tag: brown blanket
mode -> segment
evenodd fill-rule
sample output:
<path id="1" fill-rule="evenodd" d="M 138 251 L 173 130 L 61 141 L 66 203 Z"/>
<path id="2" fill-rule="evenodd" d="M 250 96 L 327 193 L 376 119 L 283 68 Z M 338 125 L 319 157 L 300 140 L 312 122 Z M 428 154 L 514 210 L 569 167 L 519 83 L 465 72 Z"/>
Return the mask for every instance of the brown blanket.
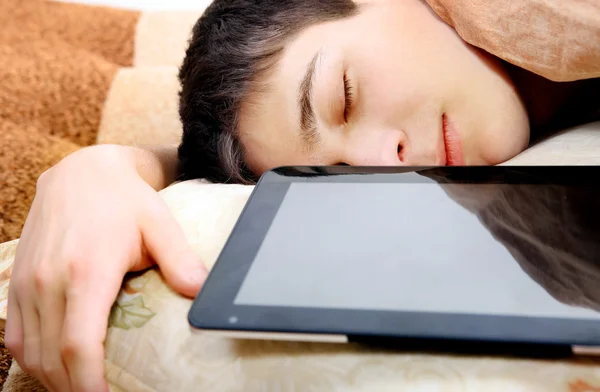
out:
<path id="1" fill-rule="evenodd" d="M 96 143 L 103 106 L 113 80 L 120 66 L 130 66 L 133 61 L 135 28 L 139 17 L 137 12 L 69 4 L 39 0 L 1 0 L 0 5 L 0 242 L 18 238 L 34 194 L 36 181 L 39 175 L 66 155 L 82 147 Z"/>

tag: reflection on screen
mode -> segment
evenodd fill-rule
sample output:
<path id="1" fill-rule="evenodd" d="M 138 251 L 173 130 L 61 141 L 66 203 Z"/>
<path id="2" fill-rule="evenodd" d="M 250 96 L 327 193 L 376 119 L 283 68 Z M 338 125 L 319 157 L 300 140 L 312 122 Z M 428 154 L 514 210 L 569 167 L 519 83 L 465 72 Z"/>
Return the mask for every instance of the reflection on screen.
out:
<path id="1" fill-rule="evenodd" d="M 574 318 L 600 318 L 600 313 L 580 307 L 570 306 L 559 301 L 523 270 L 525 264 L 511 253 L 503 243 L 499 242 L 465 200 L 448 196 L 457 194 L 432 181 L 424 183 L 421 177 L 420 183 L 409 184 L 295 183 L 291 185 L 246 277 L 235 299 L 236 305 L 245 305 L 363 309 Z M 477 185 L 476 195 L 486 195 L 494 185 Z"/>

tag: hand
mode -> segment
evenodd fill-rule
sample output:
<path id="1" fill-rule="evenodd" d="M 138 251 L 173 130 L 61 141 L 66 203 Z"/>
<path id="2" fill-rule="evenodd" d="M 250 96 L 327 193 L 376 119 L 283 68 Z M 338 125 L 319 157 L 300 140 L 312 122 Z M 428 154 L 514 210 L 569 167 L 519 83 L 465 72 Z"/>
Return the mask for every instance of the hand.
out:
<path id="1" fill-rule="evenodd" d="M 182 230 L 154 189 L 139 176 L 131 159 L 116 148 L 81 151 L 68 157 L 40 177 L 36 194 L 18 245 L 9 292 L 5 343 L 11 353 L 24 370 L 37 378 L 51 391 L 108 391 L 104 375 L 104 343 L 110 309 L 119 292 L 125 273 L 149 268 L 155 260 L 169 284 L 184 296 L 195 296 L 208 273 L 186 242 Z"/>

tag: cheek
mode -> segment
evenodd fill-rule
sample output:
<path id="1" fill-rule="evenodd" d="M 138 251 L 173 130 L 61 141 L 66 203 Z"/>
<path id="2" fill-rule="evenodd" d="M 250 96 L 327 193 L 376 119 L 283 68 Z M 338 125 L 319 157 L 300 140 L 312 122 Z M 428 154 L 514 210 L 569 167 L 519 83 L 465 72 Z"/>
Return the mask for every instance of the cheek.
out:
<path id="1" fill-rule="evenodd" d="M 482 158 L 486 164 L 493 165 L 504 163 L 522 152 L 528 147 L 529 139 L 529 128 L 527 124 L 523 123 L 517 123 L 514 121 L 509 121 L 505 127 L 491 131 L 486 143 L 483 144 L 481 151 Z"/>
<path id="2" fill-rule="evenodd" d="M 476 136 L 480 158 L 482 159 L 484 164 L 494 165 L 502 163 L 514 157 L 526 149 L 529 143 L 530 130 L 526 112 L 519 106 L 518 102 L 508 102 L 502 111 L 502 104 L 490 109 L 487 121 L 480 122 L 482 131 Z"/>
<path id="3" fill-rule="evenodd" d="M 430 37 L 414 36 L 408 27 L 370 37 L 367 43 L 357 51 L 352 63 L 356 66 L 360 92 L 369 114 L 386 117 L 393 113 L 397 118 L 411 117 L 425 106 L 440 106 L 455 93 L 455 86 L 463 84 L 456 80 L 469 81 L 468 72 L 463 69 L 467 66 L 464 56 L 468 54 L 464 46 L 457 46 L 454 37 L 443 30 L 432 33 Z"/>
<path id="4" fill-rule="evenodd" d="M 399 61 L 397 56 L 391 55 L 385 56 L 380 53 L 374 53 L 370 55 L 365 55 L 362 61 L 357 62 L 358 73 L 357 86 L 358 107 L 360 115 L 372 117 L 384 122 L 391 121 L 395 123 L 402 120 L 406 120 L 416 112 L 426 103 L 434 100 L 436 96 L 435 91 L 429 84 L 423 82 L 424 77 L 418 74 L 418 68 L 410 61 Z"/>
<path id="5" fill-rule="evenodd" d="M 479 73 L 478 83 L 464 86 L 465 98 L 457 101 L 466 103 L 460 107 L 472 126 L 470 130 L 475 149 L 484 164 L 498 164 L 512 158 L 528 147 L 530 131 L 528 115 L 524 105 L 512 84 L 501 71 L 496 71 L 484 64 L 481 68 L 483 71 Z"/>

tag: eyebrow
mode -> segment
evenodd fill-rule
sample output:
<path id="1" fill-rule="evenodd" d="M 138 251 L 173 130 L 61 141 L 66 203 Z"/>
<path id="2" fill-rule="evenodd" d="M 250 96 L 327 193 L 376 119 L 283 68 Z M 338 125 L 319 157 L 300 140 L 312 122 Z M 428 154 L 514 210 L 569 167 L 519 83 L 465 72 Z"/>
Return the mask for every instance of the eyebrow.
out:
<path id="1" fill-rule="evenodd" d="M 310 149 L 318 142 L 319 136 L 316 125 L 316 117 L 312 103 L 313 89 L 313 84 L 316 66 L 322 52 L 320 50 L 313 58 L 309 64 L 306 71 L 299 88 L 299 98 L 300 120 L 300 135 L 307 148 Z"/>

